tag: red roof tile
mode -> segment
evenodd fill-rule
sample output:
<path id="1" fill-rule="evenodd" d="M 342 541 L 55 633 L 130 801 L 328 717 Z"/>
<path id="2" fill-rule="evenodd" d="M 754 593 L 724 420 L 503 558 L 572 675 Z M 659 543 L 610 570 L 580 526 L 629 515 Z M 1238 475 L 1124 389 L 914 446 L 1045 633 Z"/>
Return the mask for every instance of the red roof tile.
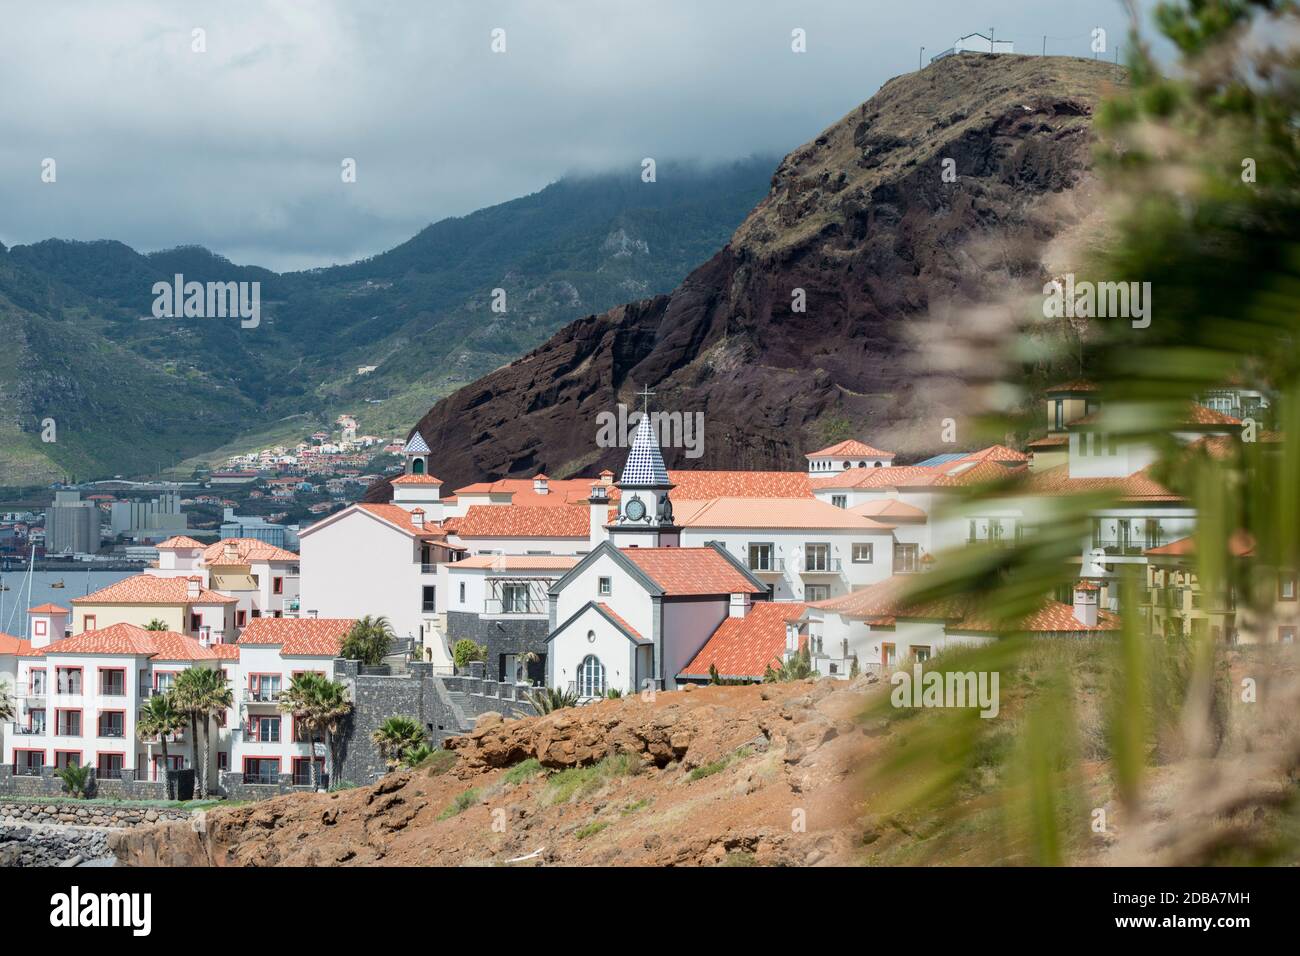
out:
<path id="1" fill-rule="evenodd" d="M 28 614 L 49 614 L 53 615 L 62 614 L 66 615 L 71 613 L 71 611 L 56 604 L 50 603 L 45 603 L 29 609 Z"/>
<path id="2" fill-rule="evenodd" d="M 203 549 L 206 545 L 188 536 L 174 536 L 156 545 L 157 550 L 199 549 Z"/>
<path id="3" fill-rule="evenodd" d="M 197 596 L 192 598 L 188 596 L 188 588 L 191 577 L 163 577 L 147 574 L 139 574 L 122 580 L 83 597 L 71 600 L 73 605 L 122 604 L 218 604 L 237 603 L 235 598 L 226 596 L 216 591 L 200 587 Z"/>
<path id="4" fill-rule="evenodd" d="M 226 554 L 228 547 L 234 547 L 234 563 L 245 564 L 251 561 L 299 561 L 299 555 L 257 539 L 247 538 L 230 538 L 221 540 L 205 548 L 202 558 L 205 565 L 215 565 L 227 562 Z"/>
<path id="5" fill-rule="evenodd" d="M 683 527 L 706 528 L 854 529 L 865 531 L 885 531 L 890 527 L 861 514 L 840 508 L 815 498 L 754 498 L 726 497 L 703 502 L 699 508 L 682 507 L 677 514 L 678 523 Z"/>
<path id="6" fill-rule="evenodd" d="M 590 534 L 590 516 L 588 507 L 574 506 L 561 508 L 511 505 L 473 505 L 468 508 L 466 514 L 455 519 L 454 533 L 462 538 L 525 537 L 548 538 L 588 538 Z"/>
<path id="7" fill-rule="evenodd" d="M 635 640 L 643 643 L 647 641 L 642 635 L 623 618 L 610 608 L 608 604 L 601 602 L 597 602 L 597 606 Z"/>
<path id="8" fill-rule="evenodd" d="M 670 596 L 701 595 L 717 595 L 739 593 L 766 593 L 766 586 L 758 587 L 723 555 L 711 547 L 693 548 L 622 548 L 619 552 L 630 560 Z"/>
<path id="9" fill-rule="evenodd" d="M 1052 468 L 1029 474 L 1022 487 L 1023 491 L 1029 494 L 1058 495 L 1098 492 L 1113 492 L 1123 500 L 1154 502 L 1180 502 L 1184 499 L 1151 478 L 1148 467 L 1125 477 L 1070 478 L 1068 464 L 1062 464 Z"/>
<path id="10" fill-rule="evenodd" d="M 709 471 L 669 470 L 669 479 L 675 485 L 670 495 L 674 502 L 696 499 L 707 499 L 725 497 L 773 498 L 805 498 L 813 496 L 810 476 L 805 472 L 769 471 Z"/>
<path id="11" fill-rule="evenodd" d="M 400 506 L 388 503 L 363 503 L 351 506 L 372 515 L 392 525 L 409 536 L 424 539 L 445 537 L 446 529 L 427 522 L 422 530 L 413 524 L 412 513 Z"/>
<path id="12" fill-rule="evenodd" d="M 0 655 L 30 655 L 32 647 L 30 642 L 12 635 L 0 632 Z"/>
<path id="13" fill-rule="evenodd" d="M 692 660 L 679 672 L 681 677 L 708 678 L 710 664 L 715 667 L 720 678 L 740 678 L 761 679 L 769 666 L 779 666 L 786 646 L 786 625 L 799 619 L 808 606 L 801 602 L 755 602 L 743 618 L 727 617 Z"/>
<path id="14" fill-rule="evenodd" d="M 891 459 L 895 457 L 894 453 L 882 451 L 857 440 L 849 439 L 823 449 L 807 454 L 805 458 L 837 457 L 846 458 L 878 458 Z"/>
<path id="15" fill-rule="evenodd" d="M 128 623 L 119 623 L 100 629 L 88 631 L 53 642 L 42 649 L 46 655 L 77 654 L 97 654 L 127 656 L 144 656 L 167 661 L 185 661 L 214 659 L 216 655 L 192 637 L 169 631 L 152 631 Z"/>
<path id="16" fill-rule="evenodd" d="M 344 638 L 355 623 L 355 619 L 299 618 L 269 618 L 264 617 L 251 620 L 237 641 L 237 645 L 281 645 L 280 656 L 337 657 Z"/>
<path id="17" fill-rule="evenodd" d="M 441 485 L 442 481 L 434 476 L 427 474 L 418 475 L 416 474 L 407 474 L 392 479 L 391 483 L 405 485 L 409 484 L 413 485 L 417 484 L 426 485 Z"/>

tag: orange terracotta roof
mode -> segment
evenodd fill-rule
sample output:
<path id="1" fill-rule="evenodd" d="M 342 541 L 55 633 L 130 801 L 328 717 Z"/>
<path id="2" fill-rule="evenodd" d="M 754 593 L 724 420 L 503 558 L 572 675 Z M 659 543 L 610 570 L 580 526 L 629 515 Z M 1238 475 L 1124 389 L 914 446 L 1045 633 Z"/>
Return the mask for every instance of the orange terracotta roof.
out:
<path id="1" fill-rule="evenodd" d="M 396 485 L 399 484 L 405 485 L 409 484 L 413 485 L 418 484 L 441 485 L 442 481 L 434 476 L 427 474 L 418 475 L 416 474 L 407 474 L 392 479 L 391 483 Z"/>
<path id="2" fill-rule="evenodd" d="M 300 561 L 299 555 L 257 539 L 247 538 L 227 538 L 206 547 L 202 558 L 204 565 L 215 565 L 227 563 L 226 552 L 228 545 L 234 548 L 234 563 L 245 564 L 251 561 Z"/>
<path id="3" fill-rule="evenodd" d="M 610 608 L 608 604 L 601 602 L 596 602 L 597 606 L 610 618 L 623 629 L 635 640 L 641 643 L 645 643 L 646 639 L 633 627 L 623 618 Z"/>
<path id="4" fill-rule="evenodd" d="M 511 571 L 516 570 L 567 570 L 576 565 L 581 559 L 576 556 L 550 555 L 475 555 L 447 565 L 452 569 L 469 568 Z"/>
<path id="5" fill-rule="evenodd" d="M 1050 394 L 1061 392 L 1093 392 L 1097 391 L 1097 386 L 1091 382 L 1084 380 L 1074 380 L 1051 386 L 1046 389 L 1046 393 Z"/>
<path id="6" fill-rule="evenodd" d="M 281 645 L 280 656 L 334 657 L 338 654 L 344 638 L 355 623 L 355 619 L 300 618 L 271 618 L 263 617 L 252 619 L 244 629 L 236 643 L 240 645 Z"/>
<path id="7" fill-rule="evenodd" d="M 205 547 L 203 543 L 187 536 L 174 536 L 156 545 L 157 550 L 201 549 Z"/>
<path id="8" fill-rule="evenodd" d="M 126 604 L 228 604 L 238 603 L 235 598 L 223 595 L 216 591 L 200 587 L 197 596 L 192 598 L 188 596 L 188 584 L 194 578 L 180 577 L 163 577 L 147 574 L 140 574 L 122 580 L 83 597 L 71 600 L 73 605 Z"/>
<path id="9" fill-rule="evenodd" d="M 1143 469 L 1129 476 L 1117 477 L 1070 478 L 1068 463 L 1041 471 L 1030 473 L 1024 483 L 1022 490 L 1029 494 L 1058 495 L 1097 492 L 1113 492 L 1123 500 L 1154 502 L 1179 502 L 1186 500 L 1154 480 L 1149 474 L 1150 468 Z"/>
<path id="10" fill-rule="evenodd" d="M 761 679 L 769 666 L 779 666 L 785 652 L 787 624 L 798 620 L 807 608 L 802 602 L 755 602 L 743 618 L 727 617 L 691 661 L 683 667 L 678 676 L 700 679 L 708 678 L 710 665 L 714 666 L 720 678 L 738 678 Z"/>
<path id="11" fill-rule="evenodd" d="M 890 527 L 872 519 L 814 498 L 754 498 L 726 497 L 704 502 L 701 507 L 690 509 L 690 514 L 677 516 L 678 523 L 683 527 L 708 528 L 837 529 L 872 531 L 886 531 Z"/>
<path id="12" fill-rule="evenodd" d="M 928 516 L 923 509 L 894 498 L 883 498 L 848 508 L 849 512 L 888 522 L 924 521 Z"/>
<path id="13" fill-rule="evenodd" d="M 1166 545 L 1144 550 L 1144 555 L 1155 556 L 1190 556 L 1196 553 L 1195 540 L 1192 535 L 1176 540 Z M 1244 530 L 1238 530 L 1229 537 L 1229 549 L 1231 554 L 1236 557 L 1244 557 L 1253 554 L 1255 546 L 1254 537 Z"/>
<path id="14" fill-rule="evenodd" d="M 234 643 L 218 643 L 210 646 L 209 649 L 214 653 L 217 658 L 225 660 L 239 660 L 239 647 Z"/>
<path id="15" fill-rule="evenodd" d="M 589 508 L 577 506 L 559 508 L 519 506 L 513 504 L 508 506 L 474 505 L 468 508 L 466 514 L 455 519 L 454 531 L 461 538 L 525 537 L 546 538 L 588 538 L 590 534 Z"/>
<path id="16" fill-rule="evenodd" d="M 1187 426 L 1234 426 L 1242 424 L 1241 420 L 1214 410 L 1194 402 L 1188 402 L 1183 416 L 1178 423 Z M 1103 412 L 1099 411 L 1079 418 L 1069 423 L 1068 427 L 1088 426 L 1096 424 L 1103 419 Z"/>
<path id="17" fill-rule="evenodd" d="M 217 656 L 192 637 L 169 631 L 152 631 L 128 623 L 119 623 L 100 629 L 88 631 L 53 642 L 43 649 L 45 655 L 68 654 L 97 654 L 131 656 L 143 656 L 170 661 L 212 660 Z"/>
<path id="18" fill-rule="evenodd" d="M 852 488 L 867 489 L 893 488 L 906 483 L 925 479 L 940 473 L 932 466 L 911 465 L 875 468 L 859 468 L 847 470 L 838 475 L 810 479 L 812 490 L 848 489 Z"/>
<path id="19" fill-rule="evenodd" d="M 29 609 L 28 614 L 49 614 L 53 615 L 62 614 L 71 614 L 70 610 L 53 603 L 45 603 Z"/>
<path id="20" fill-rule="evenodd" d="M 999 444 L 990 446 L 963 456 L 960 461 L 983 461 L 1023 463 L 1029 460 L 1028 455 L 1004 445 Z"/>
<path id="21" fill-rule="evenodd" d="M 1045 436 L 1028 443 L 1027 447 L 1035 449 L 1068 446 L 1069 440 L 1068 435 L 1061 434 Z"/>
<path id="22" fill-rule="evenodd" d="M 1000 622 L 980 599 L 962 595 L 957 595 L 921 602 L 910 599 L 911 582 L 905 576 L 897 576 L 845 595 L 813 603 L 808 606 L 878 625 L 891 625 L 899 618 L 945 621 L 948 631 L 994 633 L 1069 633 L 1118 630 L 1119 617 L 1100 610 L 1097 625 L 1089 628 L 1076 619 L 1072 606 L 1047 599 L 1039 609 L 1018 622 Z"/>
<path id="23" fill-rule="evenodd" d="M 858 458 L 877 458 L 892 459 L 895 453 L 882 451 L 857 440 L 849 439 L 823 449 L 804 455 L 808 459 L 825 457 Z"/>
<path id="24" fill-rule="evenodd" d="M 425 539 L 446 537 L 446 529 L 427 523 L 422 530 L 413 524 L 412 513 L 400 506 L 388 503 L 368 503 L 362 502 L 351 506 L 386 521 L 410 537 Z"/>
<path id="25" fill-rule="evenodd" d="M 675 485 L 670 495 L 675 503 L 686 500 L 728 497 L 764 498 L 811 498 L 812 488 L 810 477 L 806 472 L 770 471 L 709 471 L 669 470 L 669 479 Z"/>
<path id="26" fill-rule="evenodd" d="M 766 593 L 766 587 L 758 587 L 723 555 L 711 547 L 693 548 L 622 548 L 619 552 L 630 560 L 670 596 L 731 594 L 736 593 Z"/>
<path id="27" fill-rule="evenodd" d="M 31 642 L 0 631 L 0 655 L 26 656 L 30 654 L 32 650 Z"/>
<path id="28" fill-rule="evenodd" d="M 534 479 L 530 479 L 501 479 L 489 482 L 480 482 L 455 489 L 456 495 L 511 495 L 510 504 L 515 506 L 532 507 L 559 507 L 586 501 L 592 486 L 601 483 L 598 478 L 582 478 L 558 480 L 547 479 L 547 494 L 541 494 L 534 490 Z M 608 491 L 612 494 L 617 490 L 610 487 Z"/>

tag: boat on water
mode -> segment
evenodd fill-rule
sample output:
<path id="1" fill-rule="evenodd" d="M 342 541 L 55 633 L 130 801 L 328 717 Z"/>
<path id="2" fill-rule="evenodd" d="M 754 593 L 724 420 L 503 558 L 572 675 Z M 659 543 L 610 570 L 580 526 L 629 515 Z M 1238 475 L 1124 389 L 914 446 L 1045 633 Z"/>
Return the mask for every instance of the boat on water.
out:
<path id="1" fill-rule="evenodd" d="M 51 588 L 61 589 L 65 587 L 65 584 L 63 580 L 60 580 L 47 585 Z"/>

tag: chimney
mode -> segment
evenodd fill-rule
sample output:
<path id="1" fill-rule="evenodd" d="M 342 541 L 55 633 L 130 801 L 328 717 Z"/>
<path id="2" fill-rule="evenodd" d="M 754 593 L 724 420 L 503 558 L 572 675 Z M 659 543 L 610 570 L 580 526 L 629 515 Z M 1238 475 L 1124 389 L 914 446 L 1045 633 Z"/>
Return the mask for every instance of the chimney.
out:
<path id="1" fill-rule="evenodd" d="M 189 577 L 185 580 L 187 585 L 186 592 L 187 600 L 193 601 L 199 598 L 200 594 L 202 579 L 199 577 Z"/>
<path id="2" fill-rule="evenodd" d="M 599 473 L 599 476 L 601 484 L 608 486 L 613 484 L 614 477 L 614 473 L 607 469 Z"/>
<path id="3" fill-rule="evenodd" d="M 425 522 L 425 511 L 419 507 L 411 510 L 412 523 L 416 528 L 423 529 Z"/>
<path id="4" fill-rule="evenodd" d="M 1097 585 L 1087 581 L 1081 581 L 1076 584 L 1073 594 L 1073 609 L 1075 618 L 1085 627 L 1095 627 L 1098 622 L 1098 609 L 1099 589 Z"/>
<path id="5" fill-rule="evenodd" d="M 730 617 L 739 618 L 745 617 L 750 607 L 750 595 L 746 593 L 734 593 L 730 595 L 729 614 Z"/>
<path id="6" fill-rule="evenodd" d="M 785 656 L 787 659 L 792 658 L 798 653 L 799 647 L 799 625 L 793 621 L 786 624 L 786 637 Z"/>
<path id="7" fill-rule="evenodd" d="M 236 563 L 237 559 L 237 545 L 232 541 L 227 541 L 224 545 L 224 558 L 226 563 L 231 564 Z"/>
<path id="8" fill-rule="evenodd" d="M 533 488 L 534 492 L 540 495 L 544 495 L 548 494 L 548 478 L 545 474 L 539 473 L 533 478 Z"/>

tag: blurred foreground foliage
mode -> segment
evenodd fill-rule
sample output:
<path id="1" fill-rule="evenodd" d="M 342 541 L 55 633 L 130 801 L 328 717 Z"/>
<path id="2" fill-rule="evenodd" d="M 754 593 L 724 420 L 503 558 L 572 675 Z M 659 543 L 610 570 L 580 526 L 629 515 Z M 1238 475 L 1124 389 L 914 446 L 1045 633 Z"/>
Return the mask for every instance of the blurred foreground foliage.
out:
<path id="1" fill-rule="evenodd" d="M 1135 25 L 1128 44 L 1131 85 L 1105 102 L 1097 118 L 1096 166 L 1106 205 L 1106 236 L 1079 261 L 1081 280 L 1152 283 L 1152 322 L 1144 329 L 1122 320 L 1093 320 L 1082 348 L 1045 357 L 1066 378 L 1086 377 L 1097 386 L 1106 432 L 1159 449 L 1152 477 L 1189 500 L 1197 511 L 1196 564 L 1202 593 L 1236 592 L 1238 627 L 1268 634 L 1279 573 L 1294 573 L 1300 563 L 1300 447 L 1281 438 L 1300 431 L 1300 81 L 1296 3 L 1276 0 L 1189 0 L 1160 4 L 1155 21 L 1181 54 L 1177 70 L 1161 75 Z M 1137 609 L 1137 580 L 1121 581 L 1122 634 L 1104 639 L 1071 641 L 1007 637 L 989 646 L 946 651 L 925 665 L 927 669 L 1001 673 L 1000 717 L 984 721 L 975 710 L 898 710 L 883 693 L 864 718 L 888 726 L 889 736 L 864 770 L 867 845 L 873 862 L 1059 864 L 1081 859 L 1114 839 L 1117 817 L 1135 828 L 1152 801 L 1153 769 L 1181 761 L 1200 767 L 1200 777 L 1180 777 L 1181 794 L 1160 793 L 1165 815 L 1181 800 L 1206 812 L 1243 803 L 1211 788 L 1231 785 L 1230 752 L 1248 754 L 1265 719 L 1244 725 L 1231 714 L 1240 660 L 1210 636 L 1152 636 Z M 1102 493 L 1018 501 L 1013 483 L 972 493 L 1021 507 L 1035 531 L 1013 546 L 948 554 L 916 582 L 918 601 L 965 593 L 982 595 L 1006 622 L 1016 620 L 1073 581 L 1092 515 L 1114 501 Z M 1181 443 L 1172 436 L 1190 404 L 1216 386 L 1257 383 L 1272 393 L 1276 418 L 1212 448 Z M 1253 834 L 1164 840 L 1184 849 L 1174 862 L 1271 862 L 1295 858 L 1295 794 L 1283 791 L 1267 800 L 1283 814 Z M 1043 363 L 1041 317 L 1027 316 L 1014 350 L 1018 361 Z M 1282 732 L 1292 734 L 1282 778 L 1300 762 L 1293 711 L 1281 715 Z M 1230 549 L 1233 539 L 1254 542 L 1245 558 Z M 1106 838 L 1094 828 L 1100 810 Z"/>

